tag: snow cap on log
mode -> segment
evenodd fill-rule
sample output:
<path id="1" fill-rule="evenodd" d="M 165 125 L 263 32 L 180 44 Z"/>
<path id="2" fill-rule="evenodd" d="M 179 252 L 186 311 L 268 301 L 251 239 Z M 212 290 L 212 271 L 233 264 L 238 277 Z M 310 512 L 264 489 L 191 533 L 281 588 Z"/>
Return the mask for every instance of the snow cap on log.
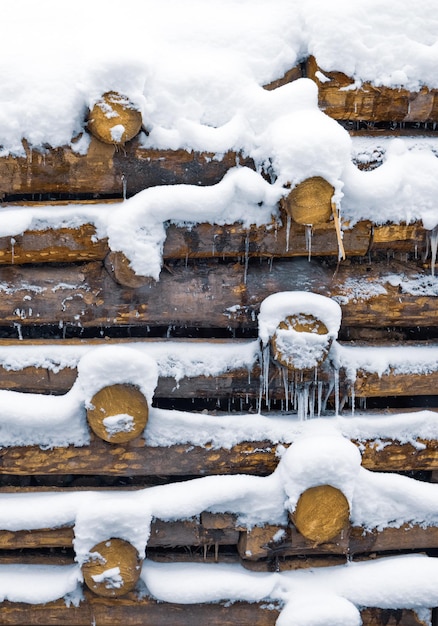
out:
<path id="1" fill-rule="evenodd" d="M 98 544 L 91 549 L 88 560 L 83 563 L 82 570 L 84 581 L 88 588 L 100 596 L 109 597 L 121 597 L 134 589 L 139 579 L 141 571 L 141 561 L 136 549 L 128 542 L 117 538 L 113 538 Z"/>
<path id="2" fill-rule="evenodd" d="M 327 297 L 309 292 L 292 291 L 290 292 L 281 292 L 271 295 L 262 302 L 258 319 L 259 325 L 259 337 L 265 347 L 270 340 L 274 358 L 285 367 L 292 370 L 303 370 L 312 369 L 321 363 L 327 355 L 332 342 L 337 336 L 341 322 L 341 308 L 336 302 Z"/>
<path id="3" fill-rule="evenodd" d="M 93 135 L 102 142 L 109 144 L 122 145 L 137 135 L 140 131 L 142 124 L 142 116 L 137 106 L 125 96 L 116 92 L 111 91 L 106 93 L 95 103 L 90 112 L 88 118 L 88 128 Z"/>
<path id="4" fill-rule="evenodd" d="M 90 405 L 92 397 L 103 388 L 113 385 L 132 385 L 138 388 L 150 405 L 152 401 L 153 395 L 158 379 L 158 368 L 155 360 L 132 347 L 112 345 L 99 347 L 90 351 L 82 357 L 78 365 L 78 377 L 74 386 L 80 390 L 86 406 Z"/>
<path id="5" fill-rule="evenodd" d="M 313 487 L 328 485 L 343 493 L 351 510 L 354 492 L 361 467 L 361 455 L 356 445 L 346 438 L 326 432 L 325 435 L 317 431 L 321 426 L 315 424 L 315 428 L 306 429 L 307 434 L 297 439 L 282 455 L 278 470 L 287 498 L 285 505 L 289 512 L 295 512 L 301 494 Z"/>

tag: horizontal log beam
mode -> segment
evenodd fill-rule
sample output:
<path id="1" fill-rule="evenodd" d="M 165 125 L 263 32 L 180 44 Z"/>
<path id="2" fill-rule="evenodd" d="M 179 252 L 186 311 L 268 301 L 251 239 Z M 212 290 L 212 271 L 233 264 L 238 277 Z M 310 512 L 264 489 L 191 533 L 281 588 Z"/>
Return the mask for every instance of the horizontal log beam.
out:
<path id="1" fill-rule="evenodd" d="M 0 449 L 0 474 L 31 475 L 87 475 L 134 476 L 198 476 L 216 474 L 230 474 L 245 473 L 255 475 L 268 475 L 277 467 L 276 446 L 271 442 L 242 442 L 228 449 L 220 448 L 216 449 L 190 445 L 173 445 L 165 448 L 151 447 L 141 438 L 123 445 L 110 444 L 96 438 L 92 440 L 90 446 L 59 448 L 43 450 L 37 446 L 5 448 Z M 435 440 L 418 439 L 419 446 L 381 439 L 360 442 L 363 468 L 381 471 L 436 470 L 438 466 L 438 447 Z"/>
<path id="2" fill-rule="evenodd" d="M 305 226 L 292 222 L 289 228 L 285 223 L 276 227 L 252 227 L 247 229 L 238 224 L 219 226 L 203 223 L 189 229 L 170 225 L 167 229 L 163 255 L 163 259 L 236 258 L 246 254 L 248 258 L 259 257 L 284 257 L 309 256 L 306 244 Z M 79 262 L 93 260 L 103 260 L 110 251 L 106 239 L 95 240 L 96 231 L 92 224 L 84 224 L 77 228 L 48 229 L 35 231 L 29 230 L 22 234 L 0 238 L 0 265 L 9 264 Z M 311 255 L 316 256 L 338 256 L 338 244 L 334 224 L 322 224 L 314 227 L 312 232 Z M 347 256 L 364 256 L 370 245 L 371 227 L 370 222 L 360 222 L 354 227 L 344 231 L 343 243 Z"/>
<path id="3" fill-rule="evenodd" d="M 127 626 L 136 626 L 143 623 L 146 615 L 148 623 L 158 626 L 191 626 L 195 623 L 213 626 L 274 626 L 279 615 L 279 610 L 263 603 L 248 603 L 244 602 L 182 605 L 158 602 L 150 598 L 139 599 L 135 593 L 131 593 L 124 597 L 115 599 L 101 598 L 85 590 L 84 600 L 77 606 L 67 606 L 64 599 L 42 605 L 33 605 L 4 601 L 1 606 L 2 614 L 2 623 L 6 626 L 37 626 L 48 623 L 52 626 L 89 626 L 92 622 L 99 626 L 111 626 L 115 624 L 123 624 Z M 362 626 L 382 626 L 394 622 L 401 626 L 427 626 L 413 610 L 368 608 L 361 608 Z"/>
<path id="4" fill-rule="evenodd" d="M 202 376 L 184 377 L 176 384 L 175 379 L 170 377 L 160 377 L 154 394 L 154 398 L 211 398 L 256 400 L 260 397 L 260 365 L 256 364 L 250 369 L 231 369 L 217 376 Z M 438 371 L 426 371 L 422 374 L 414 373 L 402 373 L 392 370 L 387 373 L 380 374 L 358 369 L 354 383 L 349 380 L 346 371 L 341 367 L 339 374 L 341 399 L 351 397 L 353 389 L 355 397 L 420 396 L 433 395 L 438 385 Z M 66 393 L 73 385 L 77 376 L 77 368 L 71 366 L 60 369 L 54 372 L 41 367 L 26 367 L 22 369 L 10 370 L 0 364 L 0 388 L 24 392 L 41 393 Z M 28 346 L 40 346 L 42 354 L 45 346 L 98 346 L 140 344 L 147 349 L 148 343 L 152 346 L 160 342 L 165 346 L 167 340 L 130 339 L 120 340 L 100 339 L 89 340 L 70 339 L 49 341 L 39 340 L 0 340 L 0 346 L 16 346 L 20 350 Z M 269 398 L 277 400 L 285 400 L 285 385 L 282 366 L 272 361 L 269 371 Z M 326 363 L 318 372 L 318 380 L 323 386 L 323 395 L 330 393 L 334 374 L 330 364 Z M 297 384 L 298 390 L 303 383 L 313 384 L 315 372 L 303 372 L 296 375 L 292 373 L 288 376 L 290 388 L 289 394 L 293 394 L 292 385 Z M 247 340 L 206 340 L 214 355 L 215 346 L 248 346 Z M 200 340 L 180 340 L 176 342 L 188 349 L 198 346 Z M 421 347 L 420 343 L 406 342 L 402 345 L 406 348 L 410 346 Z M 369 343 L 364 346 L 368 350 L 373 345 Z M 425 344 L 425 350 L 429 349 L 431 344 Z M 287 408 L 292 403 L 288 401 Z"/>
<path id="5" fill-rule="evenodd" d="M 385 528 L 378 531 L 366 532 L 360 527 L 353 527 L 330 541 L 320 544 L 315 544 L 312 540 L 304 538 L 292 525 L 286 528 L 268 525 L 261 527 L 257 527 L 241 532 L 238 547 L 239 553 L 242 559 L 255 560 L 270 558 L 277 558 L 307 554 L 339 554 L 350 555 L 375 552 L 383 552 L 397 550 L 418 550 L 438 547 L 438 527 L 422 527 L 405 524 L 399 528 Z M 279 531 L 283 532 L 282 538 L 276 541 Z"/>
<path id="6" fill-rule="evenodd" d="M 309 57 L 306 63 L 306 76 L 315 81 L 318 86 L 318 93 L 319 107 L 328 115 L 338 120 L 352 120 L 376 122 L 429 122 L 438 120 L 438 90 L 424 87 L 417 92 L 413 92 L 400 88 L 376 87 L 366 81 L 360 87 L 356 87 L 353 79 L 340 72 L 332 71 L 328 72 L 318 67 L 317 62 L 314 57 Z M 321 73 L 330 80 L 320 79 Z"/>
<path id="7" fill-rule="evenodd" d="M 147 187 L 170 184 L 191 184 L 198 185 L 201 179 L 204 186 L 214 184 L 221 180 L 226 172 L 238 162 L 243 165 L 254 168 L 252 160 L 230 152 L 226 153 L 221 160 L 215 159 L 212 153 L 189 152 L 182 150 L 150 150 L 141 147 L 141 138 L 135 138 L 120 150 L 113 145 L 103 143 L 92 136 L 87 154 L 81 154 L 68 147 L 61 147 L 42 152 L 27 149 L 27 157 L 0 157 L 0 195 L 5 196 L 50 194 L 90 194 L 95 197 L 96 191 L 100 196 L 113 195 L 134 195 Z"/>
<path id="8" fill-rule="evenodd" d="M 67 324 L 80 327 L 135 326 L 173 325 L 217 328 L 257 328 L 257 315 L 261 302 L 268 296 L 279 291 L 304 290 L 335 298 L 340 302 L 342 310 L 342 327 L 356 326 L 375 327 L 397 326 L 402 327 L 426 327 L 438 325 L 438 309 L 435 295 L 414 295 L 388 283 L 386 276 L 402 271 L 404 277 L 415 279 L 423 275 L 416 264 L 378 263 L 362 264 L 351 262 L 336 267 L 302 259 L 291 259 L 287 261 L 275 261 L 272 266 L 266 261 L 249 263 L 248 268 L 238 263 L 225 265 L 214 262 L 200 261 L 194 266 L 179 262 L 167 264 L 161 273 L 159 282 L 151 281 L 135 290 L 116 285 L 106 270 L 97 262 L 71 267 L 44 267 L 14 266 L 0 267 L 0 292 L 7 293 L 7 298 L 0 298 L 0 316 L 3 325 Z"/>
<path id="9" fill-rule="evenodd" d="M 235 516 L 230 514 L 225 515 L 208 513 L 201 515 L 201 519 L 173 521 L 153 520 L 147 547 L 153 549 L 163 548 L 217 546 L 237 546 L 240 557 L 245 561 L 305 555 L 350 555 L 401 550 L 405 551 L 438 548 L 438 527 L 432 526 L 424 528 L 417 525 L 406 524 L 398 528 L 386 528 L 367 532 L 361 527 L 350 527 L 329 541 L 316 543 L 311 539 L 304 537 L 292 524 L 286 527 L 270 525 L 248 529 L 237 526 Z M 74 532 L 73 526 L 50 529 L 10 531 L 0 530 L 0 550 L 12 550 L 52 548 L 73 548 Z M 203 524 L 203 516 L 206 515 L 211 524 Z M 215 518 L 221 528 L 212 528 Z"/>

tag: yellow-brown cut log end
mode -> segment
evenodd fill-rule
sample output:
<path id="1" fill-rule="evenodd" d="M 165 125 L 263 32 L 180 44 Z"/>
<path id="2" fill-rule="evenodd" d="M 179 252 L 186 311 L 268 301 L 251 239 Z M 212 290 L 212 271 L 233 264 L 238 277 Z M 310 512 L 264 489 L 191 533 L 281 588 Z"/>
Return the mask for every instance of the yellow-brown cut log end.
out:
<path id="1" fill-rule="evenodd" d="M 96 138 L 105 143 L 110 144 L 122 145 L 137 135 L 141 129 L 142 123 L 142 118 L 141 113 L 127 97 L 115 92 L 107 92 L 95 103 L 88 117 L 88 129 Z"/>
<path id="2" fill-rule="evenodd" d="M 310 488 L 301 494 L 295 510 L 291 516 L 292 521 L 299 532 L 308 539 L 318 544 L 326 543 L 340 534 L 342 530 L 347 529 L 349 522 L 349 505 L 347 499 L 341 491 L 329 485 L 322 485 Z"/>
<path id="3" fill-rule="evenodd" d="M 280 332 L 285 331 L 292 330 L 299 333 L 310 333 L 322 336 L 327 335 L 328 331 L 326 326 L 323 322 L 312 315 L 307 314 L 290 315 L 278 325 L 277 330 L 271 340 L 271 347 L 274 360 L 291 371 L 300 370 L 309 370 L 321 364 L 327 355 L 330 345 L 328 341 L 322 343 L 318 353 L 316 345 L 312 346 L 314 358 L 312 363 L 307 367 L 303 367 L 302 356 L 302 346 L 294 347 L 293 340 L 288 343 L 286 334 Z"/>
<path id="4" fill-rule="evenodd" d="M 108 442 L 117 444 L 130 441 L 141 435 L 145 428 L 148 420 L 148 405 L 146 399 L 139 389 L 132 385 L 124 384 L 115 384 L 102 389 L 94 395 L 91 401 L 91 407 L 87 409 L 87 419 L 90 427 L 97 436 Z"/>
<path id="5" fill-rule="evenodd" d="M 128 542 L 117 538 L 113 538 L 95 545 L 90 552 L 90 558 L 82 566 L 84 581 L 88 588 L 98 595 L 106 597 L 120 597 L 133 590 L 138 582 L 141 570 L 141 562 L 136 549 Z"/>
<path id="6" fill-rule="evenodd" d="M 295 222 L 304 225 L 325 223 L 329 221 L 332 214 L 332 207 L 331 202 L 334 192 L 334 187 L 323 178 L 318 176 L 309 178 L 297 185 L 282 202 L 285 209 Z"/>

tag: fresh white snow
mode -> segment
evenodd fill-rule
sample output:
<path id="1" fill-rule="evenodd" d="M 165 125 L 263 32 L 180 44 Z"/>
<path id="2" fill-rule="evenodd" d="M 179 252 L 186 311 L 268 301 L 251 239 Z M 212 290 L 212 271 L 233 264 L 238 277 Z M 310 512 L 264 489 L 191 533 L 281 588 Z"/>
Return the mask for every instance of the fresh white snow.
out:
<path id="1" fill-rule="evenodd" d="M 429 0 L 380 2 L 372 0 L 361 6 L 341 0 L 271 0 L 135 0 L 122 8 L 113 0 L 61 4 L 55 0 L 16 0 L 2 6 L 2 48 L 7 52 L 0 57 L 0 156 L 20 156 L 32 160 L 33 152 L 66 145 L 79 154 L 86 154 L 90 140 L 84 130 L 86 112 L 105 91 L 114 90 L 128 97 L 142 112 L 144 128 L 139 140 L 144 148 L 210 151 L 219 159 L 230 149 L 255 159 L 256 171 L 237 165 L 212 187 L 177 185 L 147 189 L 108 210 L 104 205 L 1 209 L 0 236 L 12 238 L 26 231 L 94 224 L 97 238 L 107 237 L 111 249 L 124 252 L 136 273 L 159 279 L 167 223 L 270 224 L 287 189 L 312 176 L 323 176 L 333 185 L 343 224 L 366 219 L 376 224 L 421 221 L 431 232 L 438 224 L 438 149 L 436 140 L 404 138 L 358 140 L 318 109 L 316 84 L 304 78 L 269 92 L 262 87 L 312 54 L 323 72 L 344 71 L 359 86 L 366 81 L 395 88 L 438 88 L 438 4 Z M 15 530 L 75 525 L 75 553 L 80 564 L 94 544 L 115 535 L 128 540 L 144 553 L 153 516 L 171 520 L 194 516 L 205 510 L 236 512 L 244 524 L 284 523 L 301 490 L 328 480 L 344 491 L 351 506 L 351 522 L 369 529 L 409 524 L 438 525 L 437 486 L 390 474 L 371 473 L 360 466 L 360 451 L 348 440 L 392 439 L 422 447 L 418 439 L 438 439 L 438 413 L 428 411 L 396 415 L 331 416 L 301 422 L 294 414 L 212 416 L 152 409 L 144 436 L 149 445 L 163 446 L 181 443 L 229 447 L 240 441 L 265 440 L 292 445 L 281 454 L 278 470 L 268 477 L 215 476 L 133 492 L 0 494 L 0 528 Z M 414 556 L 297 572 L 257 574 L 236 566 L 143 563 L 142 579 L 150 593 L 159 600 L 184 603 L 246 600 L 274 602 L 283 607 L 277 626 L 358 625 L 360 606 L 426 609 L 437 605 L 438 559 Z M 0 348 L 0 364 L 14 371 L 33 365 L 55 370 L 78 367 L 78 378 L 71 391 L 60 397 L 0 391 L 0 446 L 33 445 L 48 446 L 87 445 L 89 438 L 84 411 L 93 394 L 105 384 L 135 383 L 151 403 L 158 376 L 174 377 L 176 386 L 184 376 L 217 375 L 235 367 L 251 369 L 260 357 L 260 341 L 232 345 L 200 345 L 189 350 L 183 341 L 115 346 L 17 346 Z M 331 363 L 354 379 L 357 372 L 434 373 L 438 366 L 437 347 L 368 349 L 342 346 L 335 342 L 340 320 L 334 301 L 321 311 L 329 322 Z M 40 604 L 61 597 L 76 604 L 81 599 L 79 567 L 0 566 L 0 599 Z M 266 303 L 260 318 L 260 340 L 266 346 L 283 315 L 289 311 L 290 297 L 283 294 Z M 436 277 L 414 279 L 396 275 L 389 283 L 406 293 L 438 295 Z M 386 291 L 383 284 L 358 286 L 353 298 L 368 298 Z M 314 294 L 304 294 L 299 302 L 315 314 Z M 376 160 L 380 167 L 361 172 L 354 163 Z M 16 287 L 1 283 L 0 298 Z M 436 250 L 436 234 L 431 234 L 432 252 Z M 114 140 L 122 128 L 113 128 Z"/>

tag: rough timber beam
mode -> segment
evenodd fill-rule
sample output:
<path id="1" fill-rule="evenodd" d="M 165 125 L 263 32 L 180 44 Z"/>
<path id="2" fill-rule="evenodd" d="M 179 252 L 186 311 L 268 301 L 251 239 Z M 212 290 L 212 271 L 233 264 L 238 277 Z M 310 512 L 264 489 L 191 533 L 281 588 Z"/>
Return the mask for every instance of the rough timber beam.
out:
<path id="1" fill-rule="evenodd" d="M 306 243 L 305 226 L 292 222 L 289 228 L 285 223 L 276 226 L 243 228 L 240 224 L 217 226 L 206 223 L 187 228 L 168 225 L 163 253 L 164 259 L 190 259 L 239 257 L 247 254 L 249 258 L 256 257 L 293 257 L 310 255 Z M 16 265 L 34 263 L 58 263 L 103 260 L 110 251 L 106 239 L 95 240 L 95 227 L 90 224 L 85 224 L 75 229 L 62 228 L 57 230 L 27 231 L 20 235 L 0 238 L 0 265 Z M 311 255 L 316 256 L 338 256 L 338 246 L 335 228 L 332 223 L 315 226 L 312 231 Z M 366 254 L 371 240 L 371 224 L 367 222 L 360 222 L 353 228 L 344 231 L 343 243 L 347 256 L 362 256 Z M 407 239 L 406 246 L 410 245 Z"/>
<path id="2" fill-rule="evenodd" d="M 279 614 L 279 610 L 259 603 L 250 603 L 238 602 L 231 604 L 227 603 L 182 605 L 158 602 L 150 598 L 141 599 L 133 592 L 122 598 L 112 599 L 98 597 L 86 590 L 84 600 L 79 606 L 67 606 L 63 599 L 43 605 L 32 605 L 21 603 L 13 603 L 6 601 L 1 604 L 2 622 L 5 626 L 37 626 L 43 624 L 54 626 L 89 626 L 92 622 L 98 626 L 111 626 L 115 624 L 123 624 L 127 626 L 137 626 L 146 622 L 155 626 L 191 626 L 195 623 L 213 626 L 274 626 Z M 395 623 L 399 626 L 427 626 L 413 610 L 366 608 L 361 609 L 362 626 L 376 626 Z"/>
<path id="3" fill-rule="evenodd" d="M 391 285 L 386 277 L 400 270 L 406 279 L 418 280 L 427 276 L 416 263 L 390 264 L 376 262 L 342 264 L 338 267 L 302 259 L 292 259 L 271 264 L 265 260 L 250 262 L 248 267 L 238 263 L 225 265 L 206 261 L 188 267 L 183 261 L 165 265 L 158 282 L 151 280 L 141 287 L 134 289 L 117 286 L 106 270 L 97 262 L 71 267 L 44 267 L 10 266 L 0 268 L 0 291 L 8 295 L 0 300 L 0 316 L 3 325 L 68 324 L 79 327 L 136 326 L 172 325 L 217 328 L 256 328 L 259 305 L 266 297 L 279 291 L 304 290 L 335 298 L 342 304 L 342 327 L 360 326 L 381 328 L 387 326 L 410 327 L 438 326 L 438 309 L 435 296 L 404 293 L 400 287 Z"/>
<path id="4" fill-rule="evenodd" d="M 148 446 L 144 439 L 140 438 L 123 445 L 111 444 L 94 438 L 89 446 L 45 449 L 36 446 L 4 448 L 0 449 L 0 474 L 29 475 L 89 475 L 130 476 L 198 476 L 216 474 L 230 474 L 245 473 L 255 475 L 269 475 L 278 465 L 275 445 L 268 441 L 242 442 L 228 449 L 183 445 L 174 445 L 164 448 Z M 438 446 L 435 440 L 418 440 L 419 446 L 380 439 L 360 442 L 363 468 L 382 471 L 436 470 L 438 466 Z"/>
<path id="5" fill-rule="evenodd" d="M 235 153 L 227 152 L 221 160 L 214 159 L 214 154 L 178 150 L 174 151 L 150 150 L 141 147 L 141 137 L 133 139 L 120 149 L 113 145 L 103 143 L 92 137 L 87 153 L 82 155 L 68 147 L 55 148 L 43 153 L 28 149 L 25 145 L 27 156 L 23 157 L 6 156 L 0 158 L 0 193 L 4 196 L 35 195 L 38 200 L 38 194 L 89 194 L 93 197 L 100 196 L 117 195 L 122 198 L 125 192 L 130 196 L 150 186 L 169 184 L 197 184 L 210 185 L 219 182 L 227 171 L 238 163 L 254 168 L 250 159 L 246 159 Z"/>
<path id="6" fill-rule="evenodd" d="M 329 72 L 320 69 L 314 57 L 310 57 L 306 64 L 306 75 L 315 81 L 318 86 L 319 107 L 328 115 L 338 120 L 353 120 L 375 122 L 432 122 L 438 120 L 438 90 L 424 87 L 418 92 L 411 92 L 405 89 L 393 89 L 381 86 L 376 87 L 367 82 L 355 87 L 353 79 L 340 72 L 333 71 Z M 322 73 L 328 80 L 319 80 Z"/>

